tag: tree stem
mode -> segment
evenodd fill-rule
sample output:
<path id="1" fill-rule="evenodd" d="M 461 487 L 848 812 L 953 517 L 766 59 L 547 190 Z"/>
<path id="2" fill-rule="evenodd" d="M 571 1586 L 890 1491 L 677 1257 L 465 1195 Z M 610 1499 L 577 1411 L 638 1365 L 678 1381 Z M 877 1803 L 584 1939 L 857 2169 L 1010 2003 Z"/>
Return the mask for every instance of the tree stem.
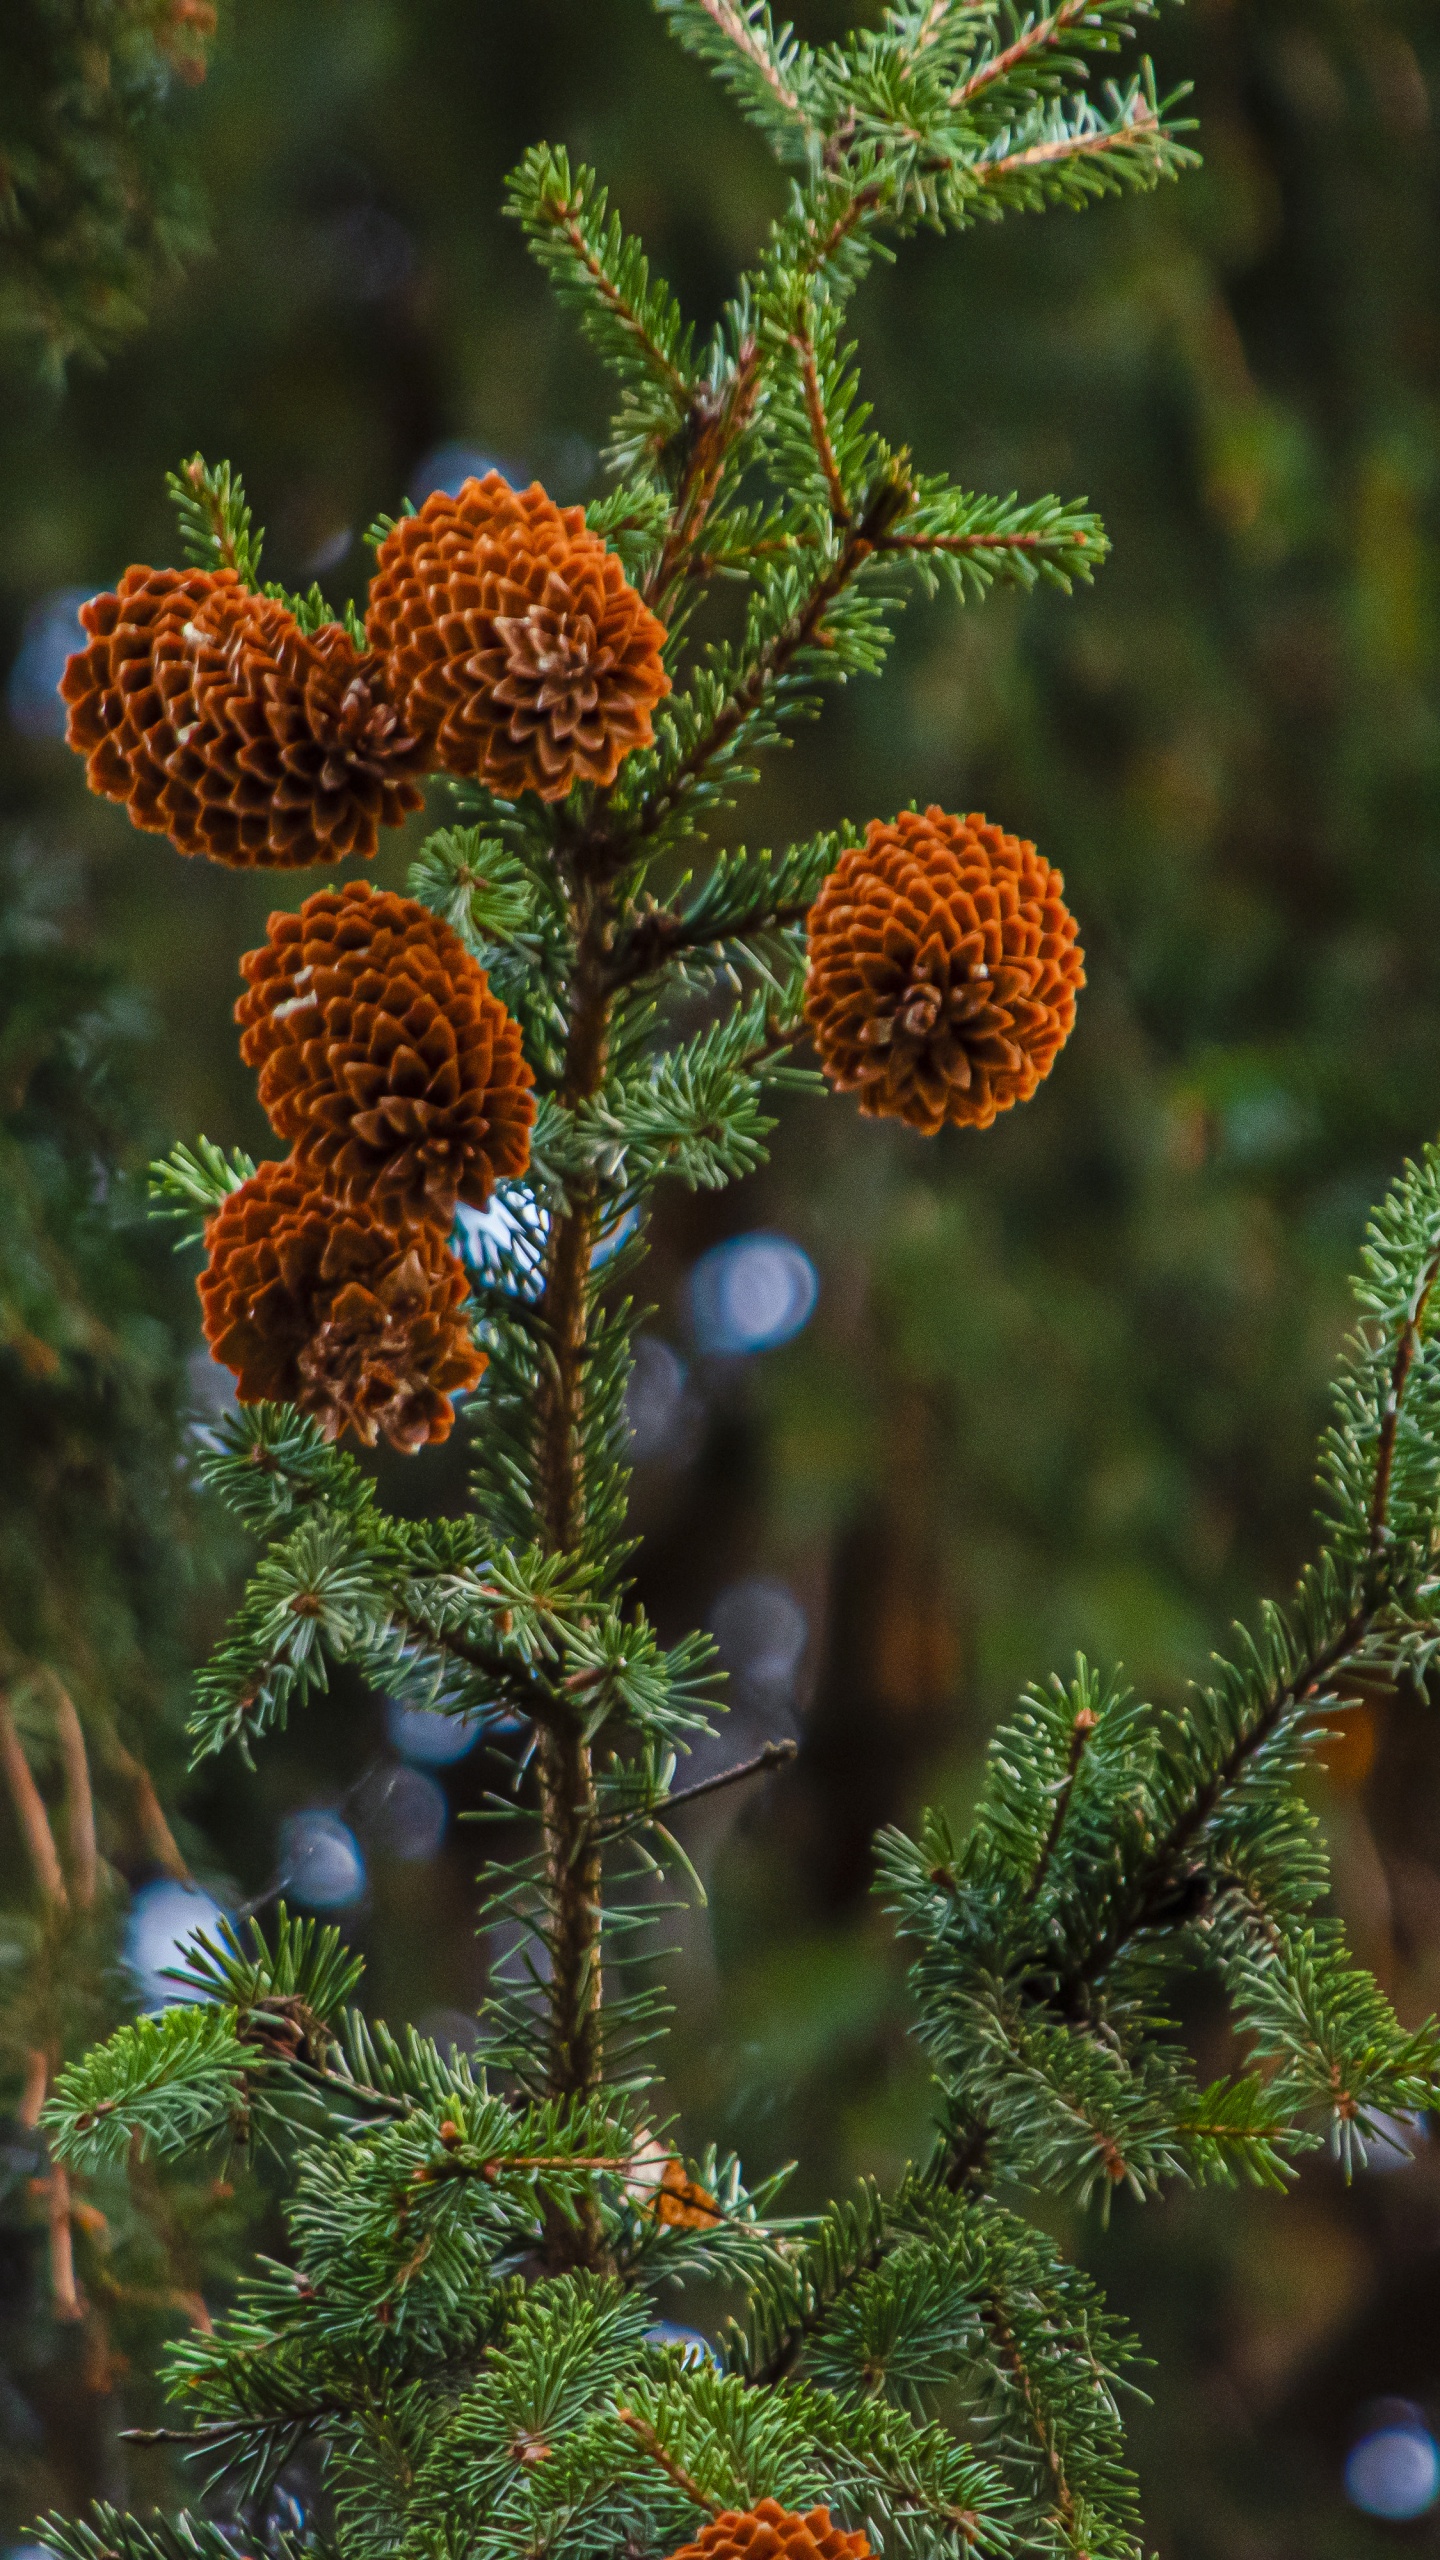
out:
<path id="1" fill-rule="evenodd" d="M 550 2024 L 548 2086 L 553 2097 L 584 2096 L 599 2087 L 603 2073 L 602 1992 L 602 1866 L 597 1799 L 591 1751 L 578 1709 L 558 1691 L 539 1732 L 537 1763 L 545 1852 Z M 594 1184 L 576 1184 L 568 1207 L 552 1218 L 540 1315 L 551 1358 L 538 1398 L 537 1447 L 540 1506 L 545 1539 L 553 1550 L 572 1553 L 583 1538 L 585 1522 L 583 1439 L 588 1351 L 589 1277 L 599 1206 Z M 571 896 L 578 933 L 562 1099 L 572 1108 L 598 1091 L 605 1073 L 611 1006 L 607 963 L 613 928 L 613 894 L 605 883 L 576 871 Z M 593 2262 L 601 2242 L 583 2215 L 581 2232 L 557 2223 L 555 2242 Z"/>

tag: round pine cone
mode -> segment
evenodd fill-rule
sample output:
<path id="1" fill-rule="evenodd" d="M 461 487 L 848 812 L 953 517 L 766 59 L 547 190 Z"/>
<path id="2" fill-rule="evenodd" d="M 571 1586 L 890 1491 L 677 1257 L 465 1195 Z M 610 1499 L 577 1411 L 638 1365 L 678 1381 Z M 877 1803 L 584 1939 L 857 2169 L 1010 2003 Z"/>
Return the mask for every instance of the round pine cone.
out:
<path id="1" fill-rule="evenodd" d="M 776 2500 L 766 2498 L 744 2513 L 725 2511 L 704 2528 L 696 2540 L 673 2555 L 673 2560 L 874 2560 L 864 2532 L 847 2533 L 832 2523 L 828 2509 L 818 2505 L 805 2516 L 784 2510 Z"/>
<path id="2" fill-rule="evenodd" d="M 86 757 L 90 788 L 124 804 L 137 827 L 169 835 L 178 850 L 241 867 L 296 867 L 374 854 L 379 825 L 396 825 L 422 802 L 414 777 L 428 762 L 386 698 L 379 659 L 359 655 L 339 624 L 306 635 L 283 603 L 249 593 L 232 571 L 133 569 L 126 570 L 117 591 L 97 596 L 80 610 L 91 644 L 69 661 L 60 690 L 70 709 L 67 741 Z"/>
<path id="3" fill-rule="evenodd" d="M 240 961 L 249 990 L 236 1004 L 244 1060 L 260 1069 L 259 1096 L 278 1134 L 290 1141 L 324 1187 L 346 1201 L 367 1202 L 383 1217 L 450 1223 L 458 1199 L 483 1208 L 497 1179 L 525 1172 L 534 1110 L 531 1072 L 522 1055 L 519 1029 L 452 928 L 416 902 L 353 880 L 340 891 L 316 891 L 298 910 L 271 915 L 267 942 Z"/>
<path id="4" fill-rule="evenodd" d="M 529 788 L 549 802 L 563 797 L 577 780 L 608 786 L 626 755 L 653 742 L 651 711 L 671 686 L 659 657 L 665 629 L 626 581 L 617 559 L 585 524 L 582 508 L 559 509 L 538 483 L 518 494 L 495 472 L 465 482 L 457 497 L 435 492 L 416 515 L 398 522 L 380 546 L 367 614 L 367 637 L 385 659 L 394 698 L 411 733 L 424 739 L 437 763 L 513 799 Z"/>
<path id="5" fill-rule="evenodd" d="M 1073 1027 L 1084 962 L 1059 874 L 1028 841 L 1009 835 L 977 814 L 961 819 L 934 807 L 869 824 L 864 845 L 846 849 L 809 913 L 805 1010 L 825 1072 L 839 1091 L 859 1093 L 862 1115 L 900 1118 L 930 1136 L 947 1123 L 986 1128 L 998 1113 L 1032 1096 Z"/>
<path id="6" fill-rule="evenodd" d="M 206 1227 L 209 1266 L 199 1281 L 205 1336 L 215 1357 L 236 1374 L 240 1401 L 284 1400 L 315 1416 L 329 1440 L 350 1426 L 367 1446 L 381 1434 L 408 1453 L 447 1437 L 454 1421 L 451 1395 L 473 1387 L 487 1363 L 471 1340 L 463 1308 L 468 1288 L 462 1265 L 428 1225 L 396 1231 L 365 1207 L 344 1209 L 314 1186 L 302 1167 L 270 1162 L 230 1195 Z"/>

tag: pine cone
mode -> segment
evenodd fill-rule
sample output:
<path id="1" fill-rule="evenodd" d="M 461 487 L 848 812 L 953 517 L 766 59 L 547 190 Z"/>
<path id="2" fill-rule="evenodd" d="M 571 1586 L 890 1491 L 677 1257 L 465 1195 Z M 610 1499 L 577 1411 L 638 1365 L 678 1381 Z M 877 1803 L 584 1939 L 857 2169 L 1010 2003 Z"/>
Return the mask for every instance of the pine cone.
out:
<path id="1" fill-rule="evenodd" d="M 317 1188 L 302 1167 L 270 1162 L 232 1193 L 206 1227 L 209 1266 L 198 1282 L 206 1337 L 214 1356 L 237 1375 L 240 1401 L 284 1400 L 313 1415 L 332 1441 L 348 1426 L 368 1446 L 382 1433 L 397 1448 L 410 1453 L 447 1437 L 455 1419 L 450 1395 L 473 1388 L 487 1363 L 470 1338 L 464 1310 L 468 1287 L 463 1268 L 435 1230 L 425 1225 L 396 1231 L 364 1207 L 343 1209 Z"/>
<path id="2" fill-rule="evenodd" d="M 784 2510 L 776 2500 L 766 2498 L 744 2513 L 725 2511 L 704 2528 L 696 2540 L 675 2553 L 672 2560 L 808 2560 L 874 2560 L 864 2532 L 847 2533 L 832 2524 L 828 2509 L 819 2505 L 804 2516 Z"/>
<path id="3" fill-rule="evenodd" d="M 425 753 L 404 731 L 385 695 L 380 661 L 357 654 L 345 630 L 332 623 L 307 636 L 283 603 L 251 594 L 232 572 L 153 570 L 127 569 L 117 591 L 96 597 L 80 611 L 92 644 L 69 661 L 60 691 L 71 708 L 67 741 L 86 757 L 90 788 L 124 803 L 138 828 L 168 834 L 178 850 L 241 867 L 295 867 L 374 854 L 379 825 L 397 825 L 422 802 L 413 777 L 426 766 Z"/>
<path id="4" fill-rule="evenodd" d="M 643 2208 L 659 2225 L 672 2228 L 712 2230 L 725 2218 L 715 2195 L 689 2177 L 680 2159 L 670 2158 L 666 2162 L 657 2185 Z"/>
<path id="5" fill-rule="evenodd" d="M 559 800 L 577 780 L 608 786 L 626 755 L 652 742 L 651 710 L 671 686 L 659 657 L 665 629 L 629 586 L 617 560 L 585 525 L 582 508 L 559 509 L 537 482 L 519 494 L 494 472 L 465 482 L 457 497 L 435 492 L 415 516 L 397 522 L 380 547 L 367 615 L 367 637 L 386 662 L 394 698 L 412 734 L 425 740 L 437 763 L 513 799 L 529 788 L 546 801 Z"/>
<path id="6" fill-rule="evenodd" d="M 869 824 L 864 845 L 845 850 L 809 913 L 805 1011 L 827 1076 L 840 1092 L 859 1092 L 862 1115 L 900 1118 L 930 1136 L 947 1123 L 986 1128 L 999 1112 L 1032 1096 L 1073 1027 L 1077 993 L 1085 981 L 1075 922 L 1062 900 L 1063 880 L 1031 843 L 1007 834 L 978 814 L 961 819 L 934 807 Z"/>
<path id="7" fill-rule="evenodd" d="M 453 930 L 419 903 L 353 880 L 341 890 L 315 892 L 297 911 L 272 914 L 267 943 L 241 959 L 249 990 L 236 1004 L 244 1060 L 260 1069 L 259 1097 L 280 1137 L 287 1138 L 324 1188 L 393 1220 L 425 1219 L 448 1227 L 458 1199 L 483 1208 L 498 1178 L 521 1175 L 528 1162 L 534 1079 L 522 1056 L 519 1029 Z"/>

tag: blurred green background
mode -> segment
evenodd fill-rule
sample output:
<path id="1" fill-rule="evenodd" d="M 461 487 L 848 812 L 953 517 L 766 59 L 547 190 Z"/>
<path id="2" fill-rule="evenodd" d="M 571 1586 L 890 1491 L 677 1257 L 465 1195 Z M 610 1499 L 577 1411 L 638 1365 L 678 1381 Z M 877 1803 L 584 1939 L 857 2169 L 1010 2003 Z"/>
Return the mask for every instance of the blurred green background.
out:
<path id="1" fill-rule="evenodd" d="M 1038 1099 L 991 1130 L 928 1142 L 861 1123 L 843 1102 L 793 1104 L 765 1175 L 719 1201 L 675 1199 L 656 1234 L 653 1316 L 635 1390 L 642 1595 L 666 1632 L 712 1624 L 734 1672 L 734 1755 L 779 1730 L 803 1736 L 798 1766 L 748 1802 L 693 1817 L 710 1907 L 676 1921 L 674 2089 L 691 2142 L 734 2142 L 754 2169 L 793 2155 L 799 2205 L 923 2146 L 927 2092 L 905 2037 L 899 1966 L 868 1890 L 870 1833 L 931 1796 L 964 1810 L 988 1730 L 1019 1686 L 1089 1650 L 1171 1699 L 1262 1592 L 1285 1589 L 1307 1549 L 1313 1444 L 1368 1204 L 1440 1120 L 1440 160 L 1440 15 L 1417 0 L 1199 0 L 1149 30 L 1163 85 L 1193 81 L 1205 168 L 1159 196 L 908 245 L 861 292 L 856 323 L 882 429 L 967 485 L 1090 496 L 1116 547 L 1091 592 L 911 611 L 884 684 L 837 699 L 736 816 L 757 843 L 935 798 L 1033 836 L 1065 873 L 1090 969 L 1076 1035 Z M 488 459 L 572 502 L 599 490 L 607 392 L 496 210 L 504 171 L 541 134 L 595 161 L 692 313 L 708 321 L 782 198 L 777 172 L 640 0 L 249 0 L 226 16 L 207 80 L 165 102 L 168 129 L 208 195 L 213 251 L 162 288 L 148 329 L 60 393 L 13 367 L 0 413 L 0 796 L 12 898 L 45 895 L 55 947 L 114 976 L 131 1126 L 114 1177 L 145 1306 L 188 1360 L 192 1403 L 219 1395 L 184 1289 L 132 1221 L 145 1143 L 205 1132 L 266 1153 L 269 1139 L 233 1045 L 236 960 L 288 886 L 185 863 L 94 801 L 55 733 L 53 693 L 78 597 L 176 549 L 162 474 L 197 446 L 243 470 L 277 578 L 363 597 L 369 519 Z M 1348 2194 L 1320 2161 L 1291 2197 L 1179 2197 L 1071 2234 L 1158 2359 L 1151 2402 L 1132 2413 L 1150 2538 L 1168 2560 L 1280 2560 L 1440 2541 L 1440 2163 L 1424 2129 Z M 182 1800 L 202 1881 L 231 1907 L 289 1880 L 365 1948 L 372 2005 L 462 2036 L 485 1975 L 469 1916 L 479 1836 L 456 1825 L 495 1773 L 484 1741 L 453 1765 L 343 1683 L 248 1775 L 211 1764 Z M 1440 1991 L 1440 1739 L 1423 1699 L 1364 1707 L 1318 1783 L 1351 1932 L 1408 2018 Z M 69 2466 L 42 2383 L 7 2385 L 12 2537 L 40 2497 L 124 2485 L 112 2435 L 145 2399 L 142 2376 L 101 2376 L 100 2450 Z M 187 1496 L 173 1559 L 186 1625 L 166 1661 L 197 1660 L 230 1602 L 243 1555 Z M 27 1425 L 0 1481 L 6 1603 L 35 1580 Z M 409 1509 L 463 1498 L 461 1451 L 385 1466 L 387 1495 Z M 0 2322 L 28 2321 L 30 2369 L 46 2371 L 44 2285 L 0 2247 Z M 1190 2028 L 1221 2069 L 1220 2029 L 1197 1982 Z M 796 18 L 821 38 L 857 13 L 812 0 Z M 414 846 L 392 838 L 378 875 L 398 884 Z"/>

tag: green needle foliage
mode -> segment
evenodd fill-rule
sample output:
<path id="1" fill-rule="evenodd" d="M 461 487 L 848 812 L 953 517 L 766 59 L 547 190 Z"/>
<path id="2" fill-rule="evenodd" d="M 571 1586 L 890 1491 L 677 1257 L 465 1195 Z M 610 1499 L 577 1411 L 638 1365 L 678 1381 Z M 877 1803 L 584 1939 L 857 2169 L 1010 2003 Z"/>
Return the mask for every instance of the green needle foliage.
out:
<path id="1" fill-rule="evenodd" d="M 501 1950 L 473 2057 L 366 2022 L 336 1938 L 289 1922 L 198 1946 L 186 2003 L 122 2030 L 65 2073 L 46 2117 L 59 2158 L 77 2170 L 270 2148 L 285 2166 L 287 2254 L 252 2271 L 215 2329 L 170 2351 L 177 2441 L 209 2480 L 257 2501 L 302 2446 L 323 2454 L 329 2512 L 314 2529 L 346 2554 L 661 2560 L 724 2508 L 825 2503 L 885 2556 L 1037 2551 L 1129 2560 L 1142 2546 L 1121 2424 L 1139 2349 L 1043 2227 L 1057 2193 L 1100 2209 L 1180 2183 L 1285 2183 L 1302 2154 L 1328 2141 L 1348 2170 L 1400 2115 L 1434 2103 L 1440 2034 L 1404 2031 L 1323 1910 L 1327 1864 L 1304 1784 L 1327 1721 L 1382 1685 L 1423 1680 L 1440 1637 L 1434 1552 L 1440 1528 L 1440 1154 L 1408 1169 L 1376 1218 L 1322 1462 L 1321 1548 L 1290 1604 L 1267 1609 L 1178 1717 L 1087 1664 L 1030 1692 L 995 1739 L 980 1804 L 963 1840 L 937 1817 L 882 1842 L 883 1885 L 913 1957 L 915 2024 L 935 2072 L 934 2145 L 898 2179 L 798 2223 L 731 2158 L 677 2159 L 654 2069 L 664 2006 L 651 1975 L 685 1753 L 721 1706 L 707 1640 L 664 1647 L 630 1598 L 626 1400 L 647 1217 L 661 1181 L 718 1187 L 761 1160 L 770 1088 L 800 1080 L 805 913 L 846 837 L 770 855 L 708 849 L 708 828 L 828 685 L 877 671 L 911 590 L 973 604 L 998 584 L 1087 580 L 1106 553 L 1096 517 L 1060 498 L 993 500 L 924 476 L 872 427 L 845 318 L 856 284 L 906 234 L 1158 182 L 1190 156 L 1145 73 L 1094 101 L 1090 56 L 1119 46 L 1136 11 L 1067 5 L 1040 19 L 932 0 L 824 50 L 776 29 L 760 0 L 660 0 L 676 35 L 711 64 L 791 174 L 789 199 L 707 344 L 686 324 L 590 174 L 539 146 L 511 181 L 511 209 L 619 389 L 612 490 L 590 512 L 667 628 L 673 693 L 611 789 L 512 804 L 470 784 L 411 872 L 411 891 L 460 930 L 522 1022 L 539 1101 L 531 1174 L 500 1189 L 505 1222 L 473 1257 L 475 1323 L 490 1364 L 470 1408 L 474 1505 L 461 1519 L 387 1515 L 363 1469 L 291 1409 L 244 1407 L 218 1432 L 206 1473 L 267 1551 L 197 1693 L 195 1751 L 254 1750 L 344 1663 L 384 1694 L 460 1717 L 503 1706 L 524 1734 L 496 1814 L 483 1920 Z M 169 2560 L 216 2547 L 203 2521 L 145 2528 L 112 2512 L 45 2530 L 65 2560 Z M 216 558 L 259 560 L 238 481 L 195 463 L 181 486 L 189 537 Z M 1197 1967 L 1229 1998 L 1236 2065 L 1205 2086 L 1172 2019 Z M 247 1170 L 202 1140 L 156 1171 L 164 1211 L 203 1219 Z M 698 2285 L 734 2306 L 715 2360 L 667 2344 L 659 2315 Z M 741 591 L 728 615 L 700 616 L 715 586 Z"/>
<path id="2" fill-rule="evenodd" d="M 188 1573 L 201 1543 L 179 1430 L 184 1388 L 166 1315 L 181 1312 L 165 1252 L 147 1232 L 130 1058 L 138 1027 L 131 1005 L 80 929 L 83 883 L 76 869 L 9 832 L 0 837 L 0 1192 L 0 1445 L 6 1451 L 0 1541 L 0 2097 L 6 2120 L 0 2176 L 0 2503 L 12 2531 L 46 2498 L 92 2494 L 112 2476 L 116 2378 L 126 2362 L 144 2371 L 229 2257 L 235 2213 L 193 2158 L 170 2175 L 126 2177 L 124 2151 L 81 2175 L 57 2167 L 37 2123 L 53 2075 L 134 2008 L 135 1990 L 120 1961 L 131 1886 L 188 1872 L 165 1810 L 183 1773 Z"/>

